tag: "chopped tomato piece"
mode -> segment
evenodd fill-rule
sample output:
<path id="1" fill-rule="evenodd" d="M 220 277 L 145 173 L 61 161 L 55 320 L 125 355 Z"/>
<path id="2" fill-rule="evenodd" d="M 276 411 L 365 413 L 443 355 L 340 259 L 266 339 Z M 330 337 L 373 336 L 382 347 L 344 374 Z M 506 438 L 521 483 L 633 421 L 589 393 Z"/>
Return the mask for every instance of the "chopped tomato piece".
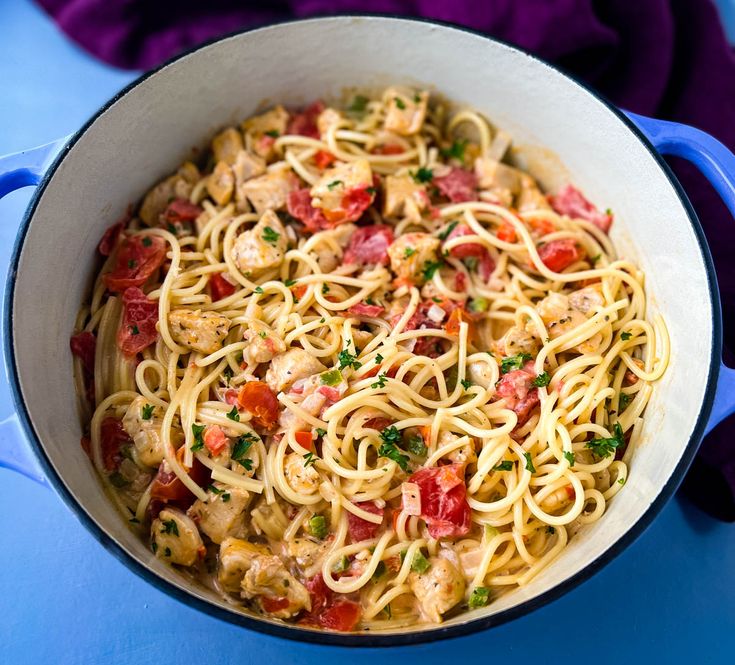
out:
<path id="1" fill-rule="evenodd" d="M 314 160 L 317 167 L 321 170 L 326 169 L 336 161 L 336 157 L 332 153 L 327 151 L 319 150 L 314 156 Z"/>
<path id="2" fill-rule="evenodd" d="M 554 272 L 561 272 L 569 266 L 582 259 L 585 255 L 584 250 L 580 248 L 574 240 L 569 238 L 555 240 L 537 247 L 538 254 L 545 266 Z"/>
<path id="3" fill-rule="evenodd" d="M 363 519 L 349 512 L 347 514 L 349 535 L 352 542 L 359 542 L 373 538 L 382 525 L 382 523 L 373 523 Z M 384 516 L 384 510 L 376 505 L 374 501 L 369 501 L 354 504 L 365 511 L 381 516 L 381 521 Z"/>
<path id="4" fill-rule="evenodd" d="M 304 448 L 313 452 L 314 448 L 314 444 L 311 431 L 297 431 L 294 436 L 297 443 Z"/>
<path id="5" fill-rule="evenodd" d="M 122 319 L 117 336 L 118 347 L 127 355 L 133 356 L 139 353 L 156 341 L 158 334 L 156 328 L 158 317 L 158 303 L 149 299 L 138 287 L 132 287 L 125 290 L 122 297 L 123 309 Z"/>
<path id="6" fill-rule="evenodd" d="M 319 624 L 324 628 L 344 632 L 349 632 L 354 630 L 359 622 L 361 617 L 361 608 L 357 603 L 347 600 L 337 600 L 333 605 L 322 612 L 319 617 Z"/>
<path id="7" fill-rule="evenodd" d="M 124 429 L 120 420 L 112 417 L 105 417 L 101 423 L 100 436 L 100 444 L 102 460 L 105 470 L 110 472 L 116 470 L 119 466 L 123 458 L 121 452 L 121 446 L 132 443 L 130 437 Z"/>
<path id="8" fill-rule="evenodd" d="M 294 287 L 293 287 L 292 291 L 294 296 L 297 301 L 304 297 L 308 289 L 308 285 L 299 285 Z"/>
<path id="9" fill-rule="evenodd" d="M 456 307 L 451 313 L 445 327 L 446 332 L 450 334 L 459 335 L 460 325 L 461 322 L 466 322 L 468 325 L 468 336 L 471 340 L 475 333 L 474 322 L 470 314 L 462 307 Z"/>
<path id="10" fill-rule="evenodd" d="M 214 455 L 219 455 L 228 443 L 228 439 L 221 428 L 215 424 L 214 426 L 208 426 L 204 433 L 204 443 L 208 450 Z"/>
<path id="11" fill-rule="evenodd" d="M 224 275 L 224 273 L 215 273 L 211 275 L 209 282 L 212 300 L 217 301 L 229 296 L 235 292 L 236 286 L 229 281 Z"/>
<path id="12" fill-rule="evenodd" d="M 323 214 L 332 226 L 348 222 L 353 222 L 359 220 L 363 213 L 373 203 L 374 195 L 368 189 L 374 190 L 373 185 L 350 188 L 343 196 L 340 204 L 340 208 L 333 210 L 322 210 Z"/>
<path id="13" fill-rule="evenodd" d="M 130 287 L 139 287 L 160 267 L 164 260 L 166 251 L 166 243 L 160 236 L 135 236 L 125 239 L 119 247 L 114 270 L 102 276 L 108 289 L 113 292 L 121 292 Z"/>
<path id="14" fill-rule="evenodd" d="M 457 292 L 464 293 L 467 289 L 467 278 L 465 272 L 458 271 L 455 276 L 454 285 L 454 290 Z"/>
<path id="15" fill-rule="evenodd" d="M 287 597 L 273 597 L 264 595 L 260 597 L 260 603 L 264 611 L 269 613 L 273 613 L 289 607 L 290 602 Z"/>
<path id="16" fill-rule="evenodd" d="M 321 230 L 331 228 L 332 224 L 327 220 L 320 208 L 314 208 L 311 204 L 312 197 L 308 188 L 302 188 L 290 192 L 287 201 L 287 207 L 289 214 L 300 221 L 305 225 L 306 229 L 314 233 Z"/>
<path id="17" fill-rule="evenodd" d="M 238 394 L 238 403 L 240 407 L 251 413 L 253 424 L 265 429 L 269 429 L 276 424 L 279 414 L 279 404 L 275 394 L 266 383 L 259 381 L 250 381 L 242 386 Z"/>
<path id="18" fill-rule="evenodd" d="M 534 231 L 540 235 L 544 235 L 552 233 L 556 230 L 552 222 L 548 220 L 539 218 L 532 218 L 526 221 L 533 231 Z"/>
<path id="19" fill-rule="evenodd" d="M 440 192 L 452 202 L 456 203 L 477 200 L 478 197 L 477 192 L 478 183 L 476 175 L 472 172 L 456 167 L 452 167 L 449 173 L 445 176 L 434 178 L 433 181 Z"/>
<path id="20" fill-rule="evenodd" d="M 163 219 L 166 224 L 180 224 L 184 222 L 194 221 L 203 212 L 203 208 L 195 204 L 184 198 L 176 198 L 168 205 L 163 214 Z"/>
<path id="21" fill-rule="evenodd" d="M 504 221 L 498 229 L 496 233 L 496 236 L 499 240 L 510 243 L 514 243 L 517 242 L 517 236 L 515 228 L 510 222 Z"/>
<path id="22" fill-rule="evenodd" d="M 305 581 L 305 585 L 310 594 L 311 600 L 311 614 L 316 617 L 331 603 L 334 597 L 334 592 L 328 587 L 324 581 L 321 572 Z"/>
<path id="23" fill-rule="evenodd" d="M 378 417 L 370 418 L 364 423 L 364 427 L 374 429 L 378 431 L 382 431 L 391 425 L 394 421 L 388 418 L 382 417 Z"/>
<path id="24" fill-rule="evenodd" d="M 256 141 L 257 150 L 259 154 L 267 154 L 275 143 L 275 137 L 265 134 L 260 136 Z"/>
<path id="25" fill-rule="evenodd" d="M 404 153 L 405 149 L 401 145 L 397 144 L 389 144 L 391 143 L 379 145 L 372 149 L 372 154 L 389 155 L 395 155 Z"/>
<path id="26" fill-rule="evenodd" d="M 375 317 L 379 316 L 384 311 L 384 307 L 381 305 L 374 305 L 363 303 L 358 303 L 348 308 L 347 312 L 356 316 Z"/>
<path id="27" fill-rule="evenodd" d="M 83 377 L 87 398 L 90 402 L 94 402 L 94 371 L 96 347 L 96 336 L 91 332 L 85 331 L 74 335 L 70 339 L 70 346 L 72 354 L 81 360 Z"/>
<path id="28" fill-rule="evenodd" d="M 466 497 L 466 489 L 462 464 L 451 464 L 439 467 L 424 468 L 411 475 L 407 480 L 418 485 L 421 498 L 421 517 L 425 520 L 430 535 L 435 538 L 464 536 L 469 532 L 471 524 L 471 510 Z"/>
<path id="29" fill-rule="evenodd" d="M 194 501 L 195 497 L 173 471 L 164 471 L 167 466 L 164 461 L 159 467 L 158 472 L 151 487 L 151 499 L 167 503 L 174 503 L 183 508 L 188 508 Z M 209 482 L 211 472 L 195 458 L 191 470 L 184 466 L 182 462 L 186 447 L 182 446 L 176 452 L 177 458 L 194 482 L 201 486 L 206 486 Z"/>
<path id="30" fill-rule="evenodd" d="M 483 280 L 487 281 L 495 267 L 495 263 L 487 248 L 479 243 L 466 243 L 453 247 L 449 252 L 450 256 L 461 259 L 472 258 L 478 259 L 478 272 Z M 467 224 L 458 224 L 451 232 L 447 238 L 449 240 L 469 235 L 475 235 L 475 233 Z"/>
<path id="31" fill-rule="evenodd" d="M 500 379 L 496 387 L 496 394 L 505 399 L 506 406 L 518 415 L 518 426 L 525 424 L 530 417 L 533 410 L 539 403 L 538 389 L 533 386 L 533 381 L 536 377 L 533 362 L 529 361 L 523 369 L 510 371 Z"/>
<path id="32" fill-rule="evenodd" d="M 301 135 L 316 139 L 320 138 L 319 131 L 317 125 L 317 119 L 324 109 L 324 105 L 319 99 L 311 104 L 303 111 L 292 114 L 287 127 L 286 133 L 290 135 Z"/>
<path id="33" fill-rule="evenodd" d="M 106 230 L 98 245 L 98 250 L 101 255 L 106 257 L 110 255 L 117 244 L 119 237 L 129 220 L 127 216 L 114 224 Z"/>
<path id="34" fill-rule="evenodd" d="M 372 264 L 388 265 L 389 261 L 387 250 L 394 240 L 393 230 L 389 225 L 375 224 L 358 228 L 353 234 L 344 255 L 344 262 L 348 264 L 357 264 L 361 266 Z"/>
<path id="35" fill-rule="evenodd" d="M 604 232 L 608 233 L 614 216 L 609 212 L 601 212 L 590 202 L 584 197 L 580 191 L 571 184 L 567 184 L 554 196 L 550 197 L 550 202 L 555 211 L 561 214 L 571 217 L 584 219 L 591 222 Z"/>

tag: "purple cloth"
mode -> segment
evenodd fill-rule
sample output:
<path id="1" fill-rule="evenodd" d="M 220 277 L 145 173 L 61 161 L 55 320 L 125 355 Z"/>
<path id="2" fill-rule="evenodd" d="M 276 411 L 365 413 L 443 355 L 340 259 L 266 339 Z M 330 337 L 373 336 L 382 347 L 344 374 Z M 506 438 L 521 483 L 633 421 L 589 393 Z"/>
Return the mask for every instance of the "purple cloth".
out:
<path id="1" fill-rule="evenodd" d="M 639 113 L 689 123 L 709 132 L 735 151 L 735 58 L 726 40 L 714 6 L 707 0 L 515 0 L 334 0 L 205 0 L 38 0 L 64 31 L 90 53 L 117 67 L 147 69 L 198 43 L 238 29 L 285 18 L 362 11 L 430 17 L 461 24 L 512 42 L 560 65 L 606 95 L 617 105 Z M 735 353 L 735 263 L 735 225 L 723 204 L 702 176 L 686 163 L 674 162 L 674 168 L 695 206 L 707 235 L 716 265 L 723 303 L 726 355 Z M 704 509 L 722 519 L 735 520 L 735 418 L 729 419 L 708 436 L 684 484 L 684 491 Z"/>

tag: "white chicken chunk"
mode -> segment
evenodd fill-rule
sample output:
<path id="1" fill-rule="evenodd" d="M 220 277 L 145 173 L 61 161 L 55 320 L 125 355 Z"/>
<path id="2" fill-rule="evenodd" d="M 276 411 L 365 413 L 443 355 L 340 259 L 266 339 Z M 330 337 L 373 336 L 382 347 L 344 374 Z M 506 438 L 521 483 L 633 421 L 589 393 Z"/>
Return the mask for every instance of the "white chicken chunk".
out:
<path id="1" fill-rule="evenodd" d="M 288 618 L 293 616 L 304 609 L 311 610 L 311 599 L 308 591 L 286 568 L 280 558 L 274 555 L 268 556 L 259 555 L 254 557 L 241 583 L 241 595 L 246 598 L 257 598 L 263 610 L 276 618 Z M 285 599 L 288 603 L 285 607 L 281 607 L 280 603 L 273 605 L 268 602 Z"/>
<path id="2" fill-rule="evenodd" d="M 143 222 L 149 226 L 158 226 L 160 216 L 164 211 L 173 198 L 189 198 L 194 186 L 201 177 L 198 169 L 192 162 L 185 162 L 174 175 L 168 177 L 159 183 L 147 193 L 140 207 L 139 215 Z"/>
<path id="3" fill-rule="evenodd" d="M 511 326 L 506 332 L 493 346 L 494 350 L 501 356 L 512 356 L 523 353 L 535 356 L 540 348 L 541 344 L 540 340 L 531 332 L 522 327 L 516 326 Z"/>
<path id="4" fill-rule="evenodd" d="M 455 463 L 465 466 L 477 462 L 477 457 L 472 437 L 469 442 L 445 455 L 445 457 Z M 441 432 L 438 438 L 437 444 L 439 448 L 449 445 L 463 438 L 456 434 L 445 430 Z"/>
<path id="5" fill-rule="evenodd" d="M 540 301 L 536 306 L 537 311 L 546 325 L 550 339 L 555 339 L 570 332 L 587 321 L 587 316 L 580 311 L 571 307 L 570 298 L 564 294 L 553 293 Z M 591 353 L 597 349 L 602 339 L 602 333 L 597 333 L 572 348 L 580 353 Z M 584 298 L 579 298 L 579 302 L 581 305 Z"/>
<path id="6" fill-rule="evenodd" d="M 503 205 L 508 206 L 512 205 L 514 197 L 520 192 L 521 184 L 521 172 L 514 168 L 487 157 L 478 157 L 475 161 L 475 173 L 478 179 L 479 189 L 488 190 L 498 198 Z"/>
<path id="7" fill-rule="evenodd" d="M 210 311 L 179 309 L 170 312 L 168 316 L 171 335 L 177 343 L 207 355 L 213 353 L 222 347 L 223 342 L 227 335 L 230 325 L 230 320 L 226 317 Z"/>
<path id="8" fill-rule="evenodd" d="M 367 159 L 359 159 L 352 162 L 341 163 L 332 168 L 326 170 L 310 191 L 313 207 L 323 209 L 325 213 L 336 212 L 342 209 L 342 201 L 346 193 L 355 189 L 371 187 L 373 183 L 372 170 Z"/>
<path id="9" fill-rule="evenodd" d="M 391 218 L 404 218 L 417 222 L 421 219 L 421 213 L 428 208 L 429 200 L 425 187 L 416 182 L 408 175 L 401 176 L 387 176 L 384 182 L 383 199 L 384 197 L 383 216 Z"/>
<path id="10" fill-rule="evenodd" d="M 250 499 L 250 493 L 243 489 L 236 487 L 230 487 L 216 482 L 213 486 L 217 491 L 210 490 L 207 494 L 207 501 L 198 500 L 188 509 L 188 514 L 198 525 L 199 529 L 215 543 L 220 544 L 228 536 L 237 535 L 244 525 L 243 516 Z"/>
<path id="11" fill-rule="evenodd" d="M 265 381 L 273 391 L 277 393 L 288 389 L 298 380 L 323 372 L 327 369 L 317 358 L 300 348 L 292 348 L 287 351 L 279 354 L 274 357 L 269 368 L 266 373 Z"/>
<path id="12" fill-rule="evenodd" d="M 474 383 L 485 389 L 489 389 L 498 380 L 497 364 L 492 357 L 488 355 L 487 360 L 478 358 L 468 362 L 467 366 L 469 379 Z"/>
<path id="13" fill-rule="evenodd" d="M 440 240 L 426 233 L 416 232 L 402 235 L 395 240 L 389 247 L 387 251 L 391 262 L 391 268 L 398 278 L 416 284 L 424 283 L 426 267 L 437 261 L 437 253 L 440 246 Z"/>
<path id="14" fill-rule="evenodd" d="M 306 465 L 304 458 L 298 453 L 294 452 L 287 455 L 284 460 L 284 471 L 288 485 L 296 492 L 300 494 L 312 494 L 316 492 L 321 481 L 320 476 L 318 472 L 313 465 Z"/>
<path id="15" fill-rule="evenodd" d="M 338 128 L 343 119 L 341 113 L 334 108 L 328 107 L 320 113 L 317 119 L 317 128 L 322 138 L 325 137 L 329 130 L 333 128 Z"/>
<path id="16" fill-rule="evenodd" d="M 219 161 L 210 175 L 207 181 L 207 191 L 214 201 L 219 205 L 225 205 L 231 201 L 233 195 L 235 179 L 232 169 L 225 161 Z"/>
<path id="17" fill-rule="evenodd" d="M 405 88 L 390 87 L 384 92 L 383 100 L 386 110 L 384 126 L 386 130 L 402 135 L 412 135 L 418 133 L 422 127 L 426 116 L 429 94 L 426 90 L 417 93 Z"/>
<path id="18" fill-rule="evenodd" d="M 299 569 L 303 572 L 318 564 L 332 544 L 332 540 L 325 540 L 319 543 L 313 541 L 306 538 L 295 538 L 284 545 L 285 555 L 294 560 Z"/>
<path id="19" fill-rule="evenodd" d="M 296 179 L 289 169 L 284 167 L 275 169 L 257 177 L 249 179 L 238 188 L 238 194 L 250 201 L 257 214 L 262 214 L 269 210 L 278 210 L 284 208 L 289 194 L 297 185 Z"/>
<path id="20" fill-rule="evenodd" d="M 239 151 L 243 150 L 243 140 L 241 132 L 232 126 L 224 130 L 215 136 L 212 141 L 212 149 L 215 162 L 224 162 L 231 167 L 234 164 Z"/>
<path id="21" fill-rule="evenodd" d="M 284 341 L 265 323 L 256 319 L 249 320 L 248 326 L 243 335 L 243 339 L 248 342 L 248 346 L 243 350 L 243 359 L 250 364 L 254 364 L 270 362 L 276 354 L 285 352 L 287 347 Z"/>
<path id="22" fill-rule="evenodd" d="M 243 274 L 253 276 L 280 265 L 283 259 L 288 246 L 286 232 L 278 216 L 271 210 L 267 210 L 254 227 L 238 235 L 233 245 L 231 252 L 232 259 Z"/>
<path id="23" fill-rule="evenodd" d="M 521 188 L 516 201 L 516 207 L 520 213 L 535 210 L 550 210 L 551 208 L 545 196 L 538 187 L 536 182 L 532 177 L 525 173 L 521 173 L 520 177 L 520 181 Z"/>
<path id="24" fill-rule="evenodd" d="M 134 443 L 138 460 L 143 464 L 150 467 L 157 467 L 164 458 L 164 448 L 160 435 L 163 413 L 162 407 L 155 407 L 149 404 L 143 396 L 139 396 L 131 402 L 122 421 L 123 427 Z"/>
<path id="25" fill-rule="evenodd" d="M 572 308 L 585 314 L 593 313 L 594 309 L 602 307 L 605 303 L 601 284 L 597 283 L 580 289 L 569 294 L 569 303 Z"/>
<path id="26" fill-rule="evenodd" d="M 463 600 L 465 588 L 465 579 L 455 565 L 445 558 L 430 557 L 430 568 L 424 573 L 411 572 L 409 576 L 409 584 L 419 603 L 421 613 L 425 619 L 433 622 L 440 623 L 442 619 L 442 615 Z"/>
<path id="27" fill-rule="evenodd" d="M 199 556 L 204 550 L 204 546 L 196 525 L 192 519 L 176 508 L 165 508 L 151 524 L 152 546 L 158 559 L 184 566 L 190 566 L 194 564 Z"/>
<path id="28" fill-rule="evenodd" d="M 271 554 L 267 547 L 233 537 L 227 537 L 221 543 L 219 552 L 218 581 L 225 590 L 234 593 L 239 593 L 241 586 L 242 579 L 256 556 L 270 556 Z"/>
<path id="29" fill-rule="evenodd" d="M 238 210 L 243 211 L 247 209 L 247 192 L 243 190 L 243 185 L 250 179 L 263 175 L 266 171 L 266 163 L 263 158 L 250 152 L 245 150 L 241 150 L 237 154 L 235 161 L 231 168 L 235 179 L 234 190 Z"/>
<path id="30" fill-rule="evenodd" d="M 267 159 L 274 155 L 273 139 L 286 133 L 289 116 L 288 112 L 280 105 L 267 112 L 247 119 L 241 125 L 242 131 L 250 137 L 253 151 L 258 155 Z"/>

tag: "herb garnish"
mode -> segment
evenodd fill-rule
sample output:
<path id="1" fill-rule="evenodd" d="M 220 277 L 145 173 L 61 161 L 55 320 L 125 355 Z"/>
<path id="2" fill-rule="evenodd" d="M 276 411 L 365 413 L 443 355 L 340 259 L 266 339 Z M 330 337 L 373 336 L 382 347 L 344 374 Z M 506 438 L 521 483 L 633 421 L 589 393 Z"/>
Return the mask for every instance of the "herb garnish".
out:
<path id="1" fill-rule="evenodd" d="M 416 183 L 425 183 L 430 182 L 433 178 L 433 170 L 423 167 L 419 167 L 415 172 L 409 170 L 409 173 Z"/>
<path id="2" fill-rule="evenodd" d="M 506 357 L 501 360 L 501 373 L 505 374 L 511 371 L 521 369 L 526 362 L 533 359 L 531 355 L 525 353 L 521 353 L 514 356 L 510 356 Z"/>
<path id="3" fill-rule="evenodd" d="M 141 418 L 144 420 L 150 420 L 153 414 L 154 406 L 149 404 L 145 404 L 141 410 Z"/>
<path id="4" fill-rule="evenodd" d="M 233 406 L 231 411 L 226 414 L 228 419 L 238 422 L 240 421 L 240 416 L 238 410 L 236 406 Z"/>
<path id="5" fill-rule="evenodd" d="M 194 442 L 190 448 L 192 452 L 195 452 L 203 449 L 204 447 L 203 433 L 205 429 L 205 425 L 199 425 L 193 422 L 192 426 L 192 430 L 194 437 Z"/>
<path id="6" fill-rule="evenodd" d="M 591 449 L 596 456 L 600 457 L 608 457 L 613 454 L 617 449 L 625 444 L 622 428 L 619 422 L 616 422 L 613 427 L 614 436 L 607 438 L 592 439 L 585 444 L 587 448 Z"/>
<path id="7" fill-rule="evenodd" d="M 538 387 L 545 387 L 549 385 L 551 378 L 547 371 L 545 371 L 535 377 L 532 382 L 532 385 Z"/>
<path id="8" fill-rule="evenodd" d="M 270 244 L 275 245 L 279 238 L 280 238 L 280 234 L 273 230 L 270 226 L 266 226 L 263 232 L 262 237 L 264 241 Z"/>

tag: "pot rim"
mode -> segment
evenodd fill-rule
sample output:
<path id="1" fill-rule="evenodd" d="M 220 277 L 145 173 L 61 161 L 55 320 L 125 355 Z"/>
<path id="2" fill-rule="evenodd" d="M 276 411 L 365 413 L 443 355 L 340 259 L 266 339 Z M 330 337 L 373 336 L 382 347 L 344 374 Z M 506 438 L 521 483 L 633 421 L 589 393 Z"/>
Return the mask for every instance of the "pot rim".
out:
<path id="1" fill-rule="evenodd" d="M 685 191 L 666 162 L 636 125 L 608 99 L 559 67 L 513 44 L 466 27 L 441 20 L 374 13 L 342 13 L 330 16 L 283 20 L 235 31 L 189 48 L 135 79 L 100 107 L 68 141 L 44 174 L 23 216 L 13 248 L 6 281 L 2 322 L 3 348 L 11 392 L 24 434 L 50 483 L 80 522 L 107 551 L 148 583 L 185 604 L 216 618 L 263 633 L 300 642 L 357 647 L 379 647 L 402 646 L 455 638 L 482 631 L 528 614 L 559 598 L 593 576 L 620 554 L 644 532 L 676 491 L 699 448 L 712 407 L 719 373 L 722 343 L 721 307 L 713 261 L 702 227 Z M 695 234 L 707 274 L 707 284 L 713 316 L 710 363 L 704 399 L 691 436 L 672 474 L 645 512 L 615 543 L 589 564 L 544 593 L 491 616 L 480 617 L 458 624 L 402 633 L 341 633 L 306 629 L 287 624 L 264 621 L 201 598 L 168 580 L 142 564 L 100 527 L 67 487 L 48 457 L 43 444 L 36 433 L 22 394 L 13 343 L 13 305 L 18 267 L 28 229 L 46 188 L 69 151 L 103 113 L 145 81 L 166 67 L 214 44 L 249 33 L 298 23 L 356 19 L 379 19 L 424 24 L 470 34 L 518 52 L 560 73 L 573 85 L 580 87 L 607 107 L 647 149 L 664 174 L 680 200 Z"/>

